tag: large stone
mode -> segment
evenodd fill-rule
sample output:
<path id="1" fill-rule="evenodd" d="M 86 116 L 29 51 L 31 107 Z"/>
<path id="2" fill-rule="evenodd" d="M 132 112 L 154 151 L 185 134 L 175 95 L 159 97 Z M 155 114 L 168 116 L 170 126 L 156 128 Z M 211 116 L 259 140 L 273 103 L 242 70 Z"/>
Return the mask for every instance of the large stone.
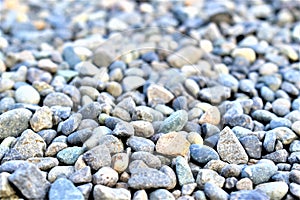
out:
<path id="1" fill-rule="evenodd" d="M 0 198 L 4 198 L 14 195 L 16 192 L 12 186 L 10 184 L 8 180 L 8 177 L 11 175 L 7 172 L 4 172 L 0 173 Z"/>
<path id="2" fill-rule="evenodd" d="M 192 144 L 190 147 L 190 154 L 192 158 L 196 161 L 201 164 L 205 164 L 209 162 L 211 160 L 218 160 L 220 159 L 218 153 L 212 148 L 208 146 L 204 145 Z"/>
<path id="3" fill-rule="evenodd" d="M 281 200 L 287 193 L 289 189 L 287 183 L 280 181 L 278 182 L 274 182 L 264 183 L 260 184 L 255 187 L 256 190 L 260 190 L 267 194 L 270 198 L 270 199 L 275 200 Z"/>
<path id="4" fill-rule="evenodd" d="M 243 164 L 248 162 L 248 156 L 245 151 L 238 139 L 233 132 L 229 127 L 226 127 L 221 131 L 219 140 L 217 146 L 217 150 L 222 160 L 230 163 L 231 164 Z"/>
<path id="5" fill-rule="evenodd" d="M 29 123 L 28 123 L 32 115 L 32 114 L 29 110 L 22 108 L 18 108 L 20 109 L 16 109 L 8 111 L 0 115 L 0 140 L 2 140 L 6 138 L 7 137 L 11 136 L 15 137 L 19 136 L 22 132 L 28 128 Z"/>

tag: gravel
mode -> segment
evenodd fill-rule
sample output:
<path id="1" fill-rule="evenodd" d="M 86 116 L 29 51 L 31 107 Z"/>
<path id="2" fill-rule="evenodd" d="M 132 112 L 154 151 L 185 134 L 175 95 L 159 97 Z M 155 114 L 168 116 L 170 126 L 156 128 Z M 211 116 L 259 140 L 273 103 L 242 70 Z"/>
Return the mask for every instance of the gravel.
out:
<path id="1" fill-rule="evenodd" d="M 300 103 L 299 36 L 300 4 L 293 1 L 278 1 L 270 3 L 264 0 L 252 2 L 218 1 L 129 1 L 46 1 L 41 4 L 33 0 L 17 1 L 2 0 L 0 42 L 0 199 L 176 199 L 180 200 L 207 199 L 300 199 L 299 161 L 300 157 Z"/>

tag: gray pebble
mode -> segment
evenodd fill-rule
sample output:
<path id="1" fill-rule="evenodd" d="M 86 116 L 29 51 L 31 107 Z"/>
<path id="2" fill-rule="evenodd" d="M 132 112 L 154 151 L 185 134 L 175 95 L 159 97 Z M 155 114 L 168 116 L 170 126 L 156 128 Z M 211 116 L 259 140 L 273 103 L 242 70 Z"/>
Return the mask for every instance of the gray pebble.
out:
<path id="1" fill-rule="evenodd" d="M 228 199 L 229 197 L 228 193 L 227 193 L 222 189 L 216 185 L 212 183 L 208 182 L 206 184 L 205 182 L 204 188 L 204 192 L 208 198 L 209 197 L 211 199 Z"/>
<path id="2" fill-rule="evenodd" d="M 170 115 L 169 117 L 165 119 L 161 126 L 159 130 L 159 132 L 166 133 L 173 131 L 178 131 L 182 129 L 185 125 L 188 119 L 188 115 L 186 111 L 184 110 L 178 110 Z"/>
<path id="3" fill-rule="evenodd" d="M 111 187 L 115 186 L 119 179 L 118 173 L 113 169 L 109 167 L 101 167 L 93 176 L 93 183 L 97 185 L 100 184 L 106 186 Z"/>
<path id="4" fill-rule="evenodd" d="M 252 117 L 256 120 L 264 123 L 268 123 L 273 119 L 277 118 L 278 117 L 274 114 L 266 110 L 257 110 L 252 113 Z"/>
<path id="5" fill-rule="evenodd" d="M 131 137 L 127 139 L 126 144 L 131 147 L 134 151 L 141 151 L 153 153 L 155 146 L 155 144 L 150 140 L 142 137 L 132 136 Z"/>
<path id="6" fill-rule="evenodd" d="M 291 152 L 295 152 L 300 151 L 300 140 L 295 140 L 290 144 L 289 151 Z"/>
<path id="7" fill-rule="evenodd" d="M 83 116 L 79 113 L 75 113 L 71 115 L 68 119 L 63 122 L 62 121 L 61 130 L 64 135 L 68 135 L 77 129 L 81 121 L 82 117 Z"/>
<path id="8" fill-rule="evenodd" d="M 140 160 L 144 161 L 147 165 L 148 166 L 152 168 L 156 168 L 157 169 L 161 167 L 161 160 L 156 156 L 148 152 L 144 152 L 140 151 L 138 152 L 136 152 L 132 153 L 131 158 L 133 160 Z"/>
<path id="9" fill-rule="evenodd" d="M 289 94 L 294 96 L 298 96 L 299 94 L 299 89 L 297 89 L 297 87 L 291 83 L 289 82 L 284 81 L 281 85 L 281 89 L 283 90 Z"/>
<path id="10" fill-rule="evenodd" d="M 271 160 L 276 163 L 282 163 L 286 162 L 289 155 L 289 154 L 285 149 L 281 149 L 261 157 L 264 159 L 268 159 Z"/>
<path id="11" fill-rule="evenodd" d="M 149 200 L 158 200 L 162 199 L 169 200 L 175 200 L 175 198 L 168 190 L 164 189 L 158 189 L 150 193 L 149 198 Z"/>
<path id="12" fill-rule="evenodd" d="M 293 194 L 295 197 L 300 198 L 300 185 L 295 183 L 291 183 L 289 186 L 291 194 Z"/>
<path id="13" fill-rule="evenodd" d="M 130 123 L 126 122 L 121 121 L 123 122 L 118 122 L 115 127 L 112 133 L 113 135 L 125 137 L 129 137 L 134 135 L 134 129 L 133 127 Z"/>
<path id="14" fill-rule="evenodd" d="M 44 171 L 47 170 L 48 170 L 56 166 L 58 166 L 59 162 L 57 158 L 49 157 L 33 157 L 26 160 L 30 163 L 31 163 L 35 164 L 39 169 Z"/>
<path id="15" fill-rule="evenodd" d="M 262 191 L 270 197 L 270 199 L 282 199 L 287 193 L 289 189 L 287 183 L 281 181 L 279 182 L 275 182 L 263 183 L 256 186 L 255 189 L 258 190 Z"/>
<path id="16" fill-rule="evenodd" d="M 117 200 L 130 200 L 131 198 L 131 194 L 129 190 L 122 188 L 112 188 L 101 185 L 96 185 L 94 188 L 93 192 L 93 196 L 95 200 L 108 200 L 112 199 Z"/>
<path id="17" fill-rule="evenodd" d="M 234 177 L 238 178 L 241 172 L 241 167 L 239 165 L 233 164 L 229 164 L 227 165 L 226 165 L 222 168 L 221 173 L 222 176 L 226 178 L 233 177 Z"/>
<path id="18" fill-rule="evenodd" d="M 274 91 L 269 88 L 265 86 L 264 86 L 260 88 L 260 93 L 262 98 L 266 101 L 270 102 L 274 101 L 275 97 L 275 95 Z"/>
<path id="19" fill-rule="evenodd" d="M 31 86 L 27 85 L 26 85 L 19 87 L 15 92 L 15 96 L 16 102 L 20 103 L 37 104 L 39 103 L 40 99 L 40 95 L 36 89 Z"/>
<path id="20" fill-rule="evenodd" d="M 49 171 L 48 176 L 49 177 L 47 177 L 50 182 L 53 183 L 57 178 L 61 177 L 65 177 L 69 178 L 75 171 L 75 170 L 74 166 L 57 166 L 55 167 L 54 167 Z"/>
<path id="21" fill-rule="evenodd" d="M 116 137 L 112 135 L 103 135 L 103 136 L 99 138 L 98 143 L 100 145 L 105 145 L 108 149 L 111 154 L 119 153 L 124 151 L 124 145 L 122 141 Z"/>
<path id="22" fill-rule="evenodd" d="M 254 135 L 250 135 L 240 138 L 239 140 L 243 146 L 247 153 L 249 157 L 255 158 L 259 159 L 261 156 L 262 148 L 262 144 L 258 138 Z"/>
<path id="23" fill-rule="evenodd" d="M 270 196 L 268 196 L 263 192 L 259 190 L 239 190 L 241 191 L 232 192 L 230 196 L 230 200 L 248 199 L 267 200 L 271 199 L 268 197 Z"/>
<path id="24" fill-rule="evenodd" d="M 180 156 L 179 155 L 176 159 L 176 172 L 180 186 L 182 186 L 190 183 L 194 183 L 195 181 L 191 170 L 186 159 Z"/>
<path id="25" fill-rule="evenodd" d="M 70 97 L 63 93 L 59 92 L 54 92 L 49 94 L 48 94 L 45 98 L 43 102 L 44 105 L 49 107 L 56 106 L 69 107 L 73 107 L 73 103 Z"/>
<path id="26" fill-rule="evenodd" d="M 127 77 L 123 78 L 122 83 L 123 88 L 125 92 L 132 91 L 144 85 L 145 81 L 142 77 L 138 76 L 125 76 Z"/>
<path id="27" fill-rule="evenodd" d="M 289 113 L 291 106 L 291 104 L 289 100 L 283 98 L 279 98 L 275 100 L 272 104 L 272 109 L 275 114 L 279 116 L 284 116 Z"/>
<path id="28" fill-rule="evenodd" d="M 104 166 L 110 166 L 111 162 L 111 156 L 108 148 L 104 145 L 99 145 L 84 153 L 83 156 L 84 161 L 94 170 L 98 170 L 100 168 Z"/>
<path id="29" fill-rule="evenodd" d="M 82 194 L 74 185 L 71 181 L 65 178 L 58 178 L 51 186 L 50 190 L 49 191 L 49 198 L 50 200 L 61 199 L 67 199 L 71 198 L 73 199 L 84 200 L 84 198 Z"/>
<path id="30" fill-rule="evenodd" d="M 154 130 L 153 125 L 149 122 L 141 120 L 137 121 L 133 121 L 129 123 L 133 126 L 135 134 L 135 136 L 137 136 L 147 138 L 152 137 L 150 136 L 154 135 Z"/>
<path id="31" fill-rule="evenodd" d="M 216 185 L 216 186 L 222 188 L 225 182 L 225 178 L 221 176 L 216 172 L 210 169 L 200 169 L 197 176 L 196 181 L 197 184 L 200 189 L 204 189 L 206 183 L 209 182 Z"/>
<path id="32" fill-rule="evenodd" d="M 58 152 L 57 157 L 58 158 L 60 162 L 67 164 L 74 164 L 78 158 L 83 152 L 83 148 L 81 147 L 68 147 Z"/>
<path id="33" fill-rule="evenodd" d="M 212 148 L 205 145 L 192 144 L 190 147 L 190 151 L 191 157 L 199 163 L 201 164 L 205 164 L 211 160 L 218 160 L 220 159 L 218 153 Z"/>
<path id="34" fill-rule="evenodd" d="M 227 99 L 231 96 L 230 94 L 231 90 L 229 87 L 221 86 L 215 86 L 213 87 L 201 89 L 199 94 L 201 99 L 205 101 L 207 101 L 212 104 L 218 104 L 222 102 L 222 101 Z"/>
<path id="35" fill-rule="evenodd" d="M 270 124 L 270 128 L 273 129 L 277 128 L 278 127 L 284 127 L 291 128 L 292 124 L 291 121 L 285 118 L 277 117 L 279 118 L 274 118 L 276 119 L 271 120 Z"/>
<path id="36" fill-rule="evenodd" d="M 97 120 L 98 117 L 101 112 L 101 107 L 100 103 L 96 102 L 93 102 L 83 106 L 78 112 L 79 113 L 82 115 L 82 119 L 92 119 Z"/>
<path id="37" fill-rule="evenodd" d="M 86 142 L 86 140 L 87 140 L 91 137 L 93 133 L 91 129 L 89 128 L 84 128 L 86 129 L 82 129 L 74 132 L 69 135 L 68 134 L 67 141 L 67 142 L 73 145 L 80 145 Z"/>

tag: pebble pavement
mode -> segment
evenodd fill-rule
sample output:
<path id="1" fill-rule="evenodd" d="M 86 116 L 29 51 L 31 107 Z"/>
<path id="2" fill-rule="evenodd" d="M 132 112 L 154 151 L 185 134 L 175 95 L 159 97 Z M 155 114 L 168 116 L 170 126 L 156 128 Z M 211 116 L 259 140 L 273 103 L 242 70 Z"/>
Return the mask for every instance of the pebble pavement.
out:
<path id="1" fill-rule="evenodd" d="M 221 200 L 258 199 L 287 200 L 300 199 L 300 18 L 300 2 L 279 0 L 269 1 L 260 0 L 252 1 L 209 1 L 203 0 L 153 1 L 69 1 L 1 0 L 0 16 L 0 199 L 46 199 L 153 200 Z"/>

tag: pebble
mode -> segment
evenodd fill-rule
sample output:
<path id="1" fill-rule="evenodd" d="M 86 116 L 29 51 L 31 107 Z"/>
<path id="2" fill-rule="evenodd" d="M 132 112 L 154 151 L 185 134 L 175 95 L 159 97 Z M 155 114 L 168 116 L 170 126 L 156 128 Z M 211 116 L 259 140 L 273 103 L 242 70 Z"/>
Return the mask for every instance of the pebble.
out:
<path id="1" fill-rule="evenodd" d="M 214 87 L 205 88 L 201 89 L 199 93 L 199 95 L 201 100 L 206 101 L 212 104 L 219 104 L 224 100 L 228 99 L 231 95 L 231 90 L 229 87 L 221 86 L 212 86 Z"/>
<path id="2" fill-rule="evenodd" d="M 248 161 L 248 156 L 245 151 L 243 147 L 231 129 L 227 127 L 226 127 L 221 131 L 219 140 L 217 146 L 217 151 L 221 159 L 230 163 L 231 164 L 240 164 L 247 163 Z"/>
<path id="3" fill-rule="evenodd" d="M 20 103 L 37 104 L 39 103 L 41 98 L 40 95 L 36 89 L 31 86 L 27 85 L 26 85 L 19 87 L 15 92 L 15 96 L 16 102 Z"/>
<path id="4" fill-rule="evenodd" d="M 274 114 L 266 110 L 257 110 L 253 112 L 252 115 L 252 116 L 254 119 L 263 123 L 268 123 L 272 120 L 278 117 Z"/>
<path id="5" fill-rule="evenodd" d="M 30 120 L 30 124 L 32 128 L 35 132 L 37 132 L 43 129 L 45 129 L 52 128 L 53 124 L 52 119 L 52 112 L 50 108 L 46 106 L 44 106 L 42 107 L 37 109 L 33 115 Z"/>
<path id="6" fill-rule="evenodd" d="M 115 186 L 119 179 L 119 177 L 118 172 L 117 172 L 113 169 L 109 167 L 101 167 L 93 176 L 93 183 L 96 185 L 102 185 L 106 186 L 111 187 Z"/>
<path id="7" fill-rule="evenodd" d="M 274 118 L 276 119 L 271 120 L 270 124 L 270 128 L 273 129 L 277 128 L 278 127 L 284 127 L 291 128 L 292 124 L 291 121 L 285 118 L 277 117 L 279 118 Z"/>
<path id="8" fill-rule="evenodd" d="M 139 190 L 135 192 L 132 199 L 135 200 L 148 200 L 148 196 L 145 190 Z"/>
<path id="9" fill-rule="evenodd" d="M 111 156 L 108 148 L 104 145 L 99 145 L 84 153 L 83 156 L 84 161 L 94 170 L 98 170 L 100 168 L 104 166 L 110 166 L 111 162 Z"/>
<path id="10" fill-rule="evenodd" d="M 209 182 L 210 183 L 215 184 L 217 187 L 222 188 L 225 182 L 225 178 L 221 176 L 216 172 L 210 169 L 200 169 L 197 175 L 196 182 L 197 183 L 199 188 L 202 189 L 206 188 L 205 187 L 205 184 Z"/>
<path id="11" fill-rule="evenodd" d="M 229 74 L 220 74 L 220 76 L 218 78 L 218 82 L 224 86 L 228 87 L 229 88 L 234 92 L 237 92 L 239 85 L 239 81 L 233 76 Z"/>
<path id="12" fill-rule="evenodd" d="M 263 159 L 267 159 L 271 160 L 276 163 L 284 163 L 286 162 L 289 155 L 289 154 L 285 149 L 281 149 L 279 150 L 278 150 L 269 154 L 268 154 L 264 156 L 262 156 Z"/>
<path id="13" fill-rule="evenodd" d="M 131 126 L 131 124 L 127 122 L 121 121 L 122 122 L 118 122 L 115 127 L 112 133 L 113 135 L 125 137 L 129 137 L 134 135 L 134 129 L 132 124 Z"/>
<path id="14" fill-rule="evenodd" d="M 273 101 L 272 105 L 272 109 L 274 113 L 278 116 L 284 116 L 289 113 L 291 106 L 291 104 L 289 100 L 283 98 L 279 98 L 274 101 Z"/>
<path id="15" fill-rule="evenodd" d="M 295 183 L 291 183 L 289 186 L 289 191 L 290 189 L 291 195 L 292 193 L 295 197 L 300 198 L 300 185 Z"/>
<path id="16" fill-rule="evenodd" d="M 101 199 L 106 200 L 112 199 L 119 200 L 129 200 L 131 199 L 131 195 L 130 191 L 127 190 L 123 188 L 112 188 L 101 185 L 97 185 L 94 187 L 93 194 L 94 199 L 99 200 Z"/>
<path id="17" fill-rule="evenodd" d="M 151 84 L 147 89 L 147 93 L 148 101 L 149 104 L 155 104 L 153 105 L 160 104 L 165 104 L 169 102 L 173 99 L 174 99 L 174 95 L 168 90 L 164 87 L 160 85 L 155 84 Z"/>
<path id="18" fill-rule="evenodd" d="M 211 107 L 207 110 L 205 112 L 200 118 L 199 121 L 200 124 L 207 123 L 213 124 L 214 125 L 218 125 L 220 123 L 221 119 L 220 113 L 217 107 L 213 106 Z"/>
<path id="19" fill-rule="evenodd" d="M 144 138 L 148 138 L 154 135 L 154 129 L 152 123 L 151 123 L 147 121 L 140 120 L 136 121 L 133 121 L 129 123 L 133 126 L 134 130 L 134 132 L 135 136 L 144 137 Z"/>
<path id="20" fill-rule="evenodd" d="M 14 109 L 6 112 L 0 115 L 0 139 L 3 139 L 10 136 L 16 137 L 20 135 L 22 132 L 28 128 L 29 121 L 32 115 L 32 114 L 29 110 L 22 108 L 17 108 L 19 109 Z"/>
<path id="21" fill-rule="evenodd" d="M 78 113 L 82 115 L 82 119 L 90 119 L 97 120 L 98 117 L 101 112 L 101 105 L 97 102 L 93 102 L 89 103 L 85 105 L 80 109 L 79 108 Z"/>
<path id="22" fill-rule="evenodd" d="M 265 183 L 257 185 L 254 189 L 262 191 L 270 197 L 270 199 L 279 200 L 283 198 L 287 193 L 289 189 L 288 185 L 284 182 L 268 182 L 270 183 Z"/>
<path id="23" fill-rule="evenodd" d="M 52 183 L 60 177 L 64 177 L 69 178 L 75 171 L 75 170 L 74 166 L 57 166 L 55 167 L 54 167 L 49 171 L 47 179 L 48 179 L 48 181 Z"/>
<path id="24" fill-rule="evenodd" d="M 37 66 L 39 68 L 43 70 L 47 71 L 51 73 L 55 73 L 57 71 L 58 65 L 49 59 L 42 59 L 38 61 Z"/>
<path id="25" fill-rule="evenodd" d="M 286 127 L 280 127 L 276 128 L 272 130 L 270 130 L 270 132 L 274 132 L 274 134 L 276 134 L 277 139 L 279 139 L 284 145 L 289 144 L 294 141 L 294 140 L 298 138 L 296 134 L 290 129 Z"/>
<path id="26" fill-rule="evenodd" d="M 142 77 L 138 76 L 125 76 L 127 77 L 123 78 L 122 83 L 123 89 L 125 92 L 132 91 L 144 85 L 146 81 Z"/>
<path id="27" fill-rule="evenodd" d="M 185 65 L 189 65 L 194 64 L 201 58 L 203 53 L 202 50 L 193 46 L 187 46 L 180 49 L 174 53 L 169 55 L 167 58 L 168 63 L 172 66 L 175 67 L 180 68 Z"/>
<path id="28" fill-rule="evenodd" d="M 263 192 L 259 190 L 242 190 L 240 191 L 232 192 L 230 196 L 230 200 L 248 199 L 255 199 L 266 200 L 270 199 L 269 196 L 268 196 Z"/>
<path id="29" fill-rule="evenodd" d="M 49 107 L 56 106 L 69 107 L 73 107 L 73 103 L 70 97 L 63 93 L 59 92 L 55 92 L 48 94 L 45 98 L 42 104 Z"/>
<path id="30" fill-rule="evenodd" d="M 296 121 L 292 124 L 291 128 L 299 137 L 300 135 L 300 121 Z"/>
<path id="31" fill-rule="evenodd" d="M 220 159 L 218 153 L 212 148 L 208 146 L 204 145 L 192 144 L 190 147 L 190 154 L 192 158 L 196 161 L 201 164 L 205 164 L 212 160 L 218 160 Z"/>
<path id="32" fill-rule="evenodd" d="M 262 144 L 258 138 L 259 137 L 257 137 L 253 135 L 249 135 L 241 138 L 239 140 L 244 148 L 246 152 L 249 157 L 258 159 L 261 158 L 262 148 Z"/>
<path id="33" fill-rule="evenodd" d="M 278 66 L 275 64 L 271 62 L 267 62 L 260 66 L 259 71 L 260 74 L 263 75 L 270 75 L 275 73 L 278 72 Z"/>
<path id="34" fill-rule="evenodd" d="M 50 200 L 61 199 L 66 199 L 71 198 L 73 199 L 84 200 L 84 197 L 80 190 L 76 188 L 74 184 L 69 180 L 65 178 L 58 178 L 54 183 L 53 182 L 49 191 L 49 198 Z"/>
<path id="35" fill-rule="evenodd" d="M 232 51 L 231 56 L 235 58 L 238 57 L 242 57 L 246 59 L 248 61 L 252 63 L 253 62 L 256 60 L 256 55 L 254 50 L 253 49 L 244 47 L 245 48 L 237 48 Z"/>
<path id="36" fill-rule="evenodd" d="M 169 176 L 162 172 L 156 169 L 150 168 L 136 168 L 131 172 L 131 176 L 128 181 L 128 183 L 131 188 L 137 189 L 141 189 L 160 188 L 165 188 L 169 187 L 172 183 L 172 182 Z"/>
<path id="37" fill-rule="evenodd" d="M 8 177 L 12 174 L 10 174 L 6 172 L 1 172 L 3 173 L 0 173 L 1 182 L 0 187 L 0 197 L 2 198 L 6 198 L 12 196 L 16 193 L 12 186 L 10 184 L 8 180 Z"/>
<path id="38" fill-rule="evenodd" d="M 47 148 L 45 152 L 45 156 L 54 156 L 60 151 L 68 147 L 68 145 L 66 143 L 62 142 L 52 142 Z"/>
<path id="39" fill-rule="evenodd" d="M 227 193 L 222 189 L 216 185 L 212 183 L 208 182 L 206 184 L 205 182 L 204 188 L 204 192 L 207 197 L 211 199 L 228 199 L 229 197 L 228 193 Z"/>
<path id="40" fill-rule="evenodd" d="M 160 168 L 162 164 L 160 159 L 156 156 L 148 152 L 144 152 L 140 151 L 141 152 L 136 152 L 132 153 L 131 158 L 133 160 L 141 160 L 145 162 L 149 167 L 158 169 Z"/>
<path id="41" fill-rule="evenodd" d="M 184 127 L 188 120 L 188 113 L 184 110 L 179 110 L 173 113 L 168 117 L 164 120 L 158 131 L 162 133 L 168 133 L 174 131 L 180 131 Z"/>
<path id="42" fill-rule="evenodd" d="M 77 56 L 74 50 L 74 48 L 75 47 L 71 46 L 66 45 L 63 50 L 63 51 L 62 55 L 64 60 L 68 63 L 71 68 L 75 68 L 74 67 L 77 63 L 81 62 L 80 58 Z"/>
<path id="43" fill-rule="evenodd" d="M 68 136 L 71 133 L 77 129 L 82 119 L 82 115 L 79 113 L 75 113 L 71 115 L 68 119 L 63 122 L 62 122 L 61 126 L 61 130 L 63 134 Z"/>
<path id="44" fill-rule="evenodd" d="M 11 174 L 8 178 L 11 183 L 18 188 L 18 189 L 26 198 L 31 199 L 42 199 L 46 198 L 46 195 L 51 184 L 47 181 L 42 173 L 35 165 L 31 164 L 26 164 L 17 169 L 14 173 Z"/>
<path id="45" fill-rule="evenodd" d="M 239 177 L 239 176 L 241 172 L 241 167 L 239 165 L 233 164 L 229 164 L 227 165 L 226 165 L 222 168 L 221 173 L 222 176 L 226 178 L 233 177 L 237 177 L 235 178 Z"/>
<path id="46" fill-rule="evenodd" d="M 75 163 L 79 156 L 83 153 L 83 149 L 80 147 L 67 147 L 57 153 L 57 157 L 60 162 L 70 165 Z"/>
<path id="47" fill-rule="evenodd" d="M 272 176 L 277 173 L 277 168 L 273 162 L 271 161 L 269 162 L 263 163 L 259 163 L 254 165 L 246 166 L 242 171 L 241 176 L 250 178 L 255 185 L 262 183 L 267 182 L 271 177 Z"/>
<path id="48" fill-rule="evenodd" d="M 103 135 L 103 137 L 102 135 L 98 141 L 98 144 L 101 145 L 105 145 L 109 150 L 111 154 L 119 153 L 123 151 L 124 150 L 124 146 L 121 140 L 116 137 L 112 135 Z"/>
<path id="49" fill-rule="evenodd" d="M 189 150 L 190 144 L 187 140 L 185 136 L 179 132 L 170 132 L 166 134 L 163 134 L 158 140 L 156 144 L 156 150 L 157 152 L 167 156 L 177 156 L 181 155 L 182 156 L 186 156 Z"/>
<path id="50" fill-rule="evenodd" d="M 190 183 L 194 183 L 195 181 L 191 170 L 186 159 L 180 156 L 179 156 L 177 157 L 176 158 L 176 172 L 180 186 L 182 186 Z"/>
<path id="51" fill-rule="evenodd" d="M 175 200 L 175 198 L 172 193 L 171 194 L 168 190 L 164 189 L 158 189 L 150 193 L 149 198 L 149 200 L 157 200 L 161 199 L 170 200 Z"/>
<path id="52" fill-rule="evenodd" d="M 300 141 L 298 140 L 293 141 L 290 145 L 289 150 L 291 152 L 293 152 L 300 151 Z"/>
<path id="53" fill-rule="evenodd" d="M 155 146 L 155 144 L 150 140 L 142 137 L 132 136 L 126 141 L 126 144 L 130 147 L 135 151 L 143 151 L 153 153 Z"/>
<path id="54" fill-rule="evenodd" d="M 57 158 L 49 157 L 35 157 L 27 159 L 28 162 L 31 163 L 35 164 L 39 169 L 44 171 L 47 170 L 48 170 L 56 166 L 58 166 L 59 162 Z"/>

